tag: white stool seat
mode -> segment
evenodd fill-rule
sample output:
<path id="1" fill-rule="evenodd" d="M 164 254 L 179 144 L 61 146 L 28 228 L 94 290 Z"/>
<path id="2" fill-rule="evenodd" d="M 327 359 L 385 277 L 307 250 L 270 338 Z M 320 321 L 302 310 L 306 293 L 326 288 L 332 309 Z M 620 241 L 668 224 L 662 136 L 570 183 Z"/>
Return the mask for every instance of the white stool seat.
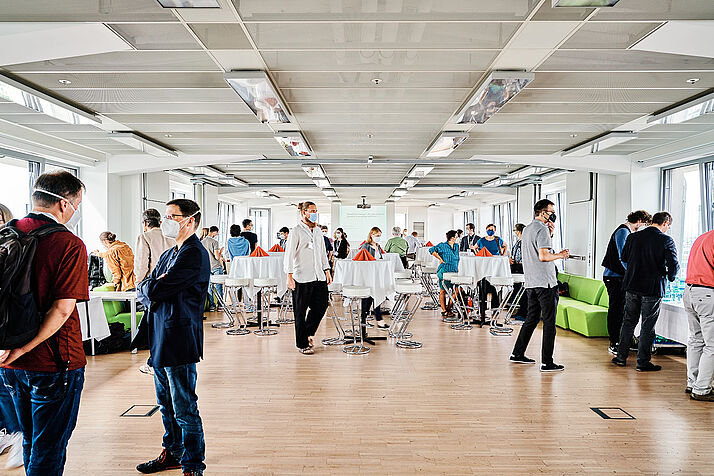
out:
<path id="1" fill-rule="evenodd" d="M 513 274 L 512 276 L 514 283 L 524 283 L 525 281 L 525 279 L 524 274 Z"/>
<path id="2" fill-rule="evenodd" d="M 332 283 L 328 285 L 328 291 L 333 292 L 340 292 L 342 288 L 342 286 L 340 283 L 332 282 Z"/>
<path id="3" fill-rule="evenodd" d="M 237 287 L 248 286 L 252 283 L 250 278 L 226 278 L 224 282 L 226 286 L 231 287 Z"/>
<path id="4" fill-rule="evenodd" d="M 394 278 L 397 279 L 410 279 L 412 275 L 410 271 L 397 271 L 395 272 L 394 273 Z"/>
<path id="5" fill-rule="evenodd" d="M 413 280 L 411 279 L 403 279 L 399 278 L 401 279 L 395 279 L 395 283 L 403 283 L 401 284 L 409 283 L 413 283 Z"/>
<path id="6" fill-rule="evenodd" d="M 253 285 L 256 287 L 268 287 L 277 286 L 278 284 L 278 279 L 276 278 L 255 278 L 253 281 Z"/>
<path id="7" fill-rule="evenodd" d="M 423 268 L 422 271 L 425 274 L 436 274 L 437 270 L 437 268 L 435 267 L 425 267 L 427 268 Z"/>
<path id="8" fill-rule="evenodd" d="M 461 276 L 457 275 L 452 278 L 451 279 L 452 284 L 463 285 L 473 285 L 474 281 L 474 280 L 473 276 Z"/>
<path id="9" fill-rule="evenodd" d="M 444 273 L 443 274 L 443 279 L 447 281 L 452 281 L 452 279 L 458 276 L 458 273 L 450 272 L 446 272 Z"/>
<path id="10" fill-rule="evenodd" d="M 344 297 L 349 298 L 366 298 L 370 296 L 370 288 L 366 287 L 354 286 L 343 286 L 342 293 Z"/>
<path id="11" fill-rule="evenodd" d="M 509 277 L 491 277 L 486 279 L 494 286 L 512 286 L 514 282 L 513 278 Z"/>
<path id="12" fill-rule="evenodd" d="M 224 275 L 211 275 L 210 278 L 210 282 L 216 284 L 224 284 L 228 276 Z"/>
<path id="13" fill-rule="evenodd" d="M 422 292 L 422 286 L 418 283 L 413 283 L 397 282 L 395 285 L 395 289 L 398 294 L 417 294 Z"/>

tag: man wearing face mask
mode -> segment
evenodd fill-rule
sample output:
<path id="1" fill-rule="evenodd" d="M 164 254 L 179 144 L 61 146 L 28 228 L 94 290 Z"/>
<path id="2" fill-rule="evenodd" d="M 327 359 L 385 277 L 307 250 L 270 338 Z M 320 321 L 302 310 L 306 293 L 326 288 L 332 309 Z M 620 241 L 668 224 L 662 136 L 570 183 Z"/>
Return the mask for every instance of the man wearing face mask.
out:
<path id="1" fill-rule="evenodd" d="M 304 202 L 298 205 L 301 221 L 290 231 L 285 249 L 284 268 L 287 275 L 287 287 L 293 291 L 293 302 L 295 325 L 296 345 L 300 353 L 308 355 L 314 354 L 314 345 L 313 338 L 328 306 L 328 286 L 332 281 L 324 238 L 320 229 L 317 225 L 318 218 L 317 207 L 313 202 Z"/>
<path id="2" fill-rule="evenodd" d="M 287 244 L 287 242 L 289 234 L 289 228 L 285 227 L 283 227 L 279 230 L 278 234 L 279 242 L 279 246 L 284 250 Z"/>
<path id="3" fill-rule="evenodd" d="M 641 328 L 638 346 L 636 371 L 660 371 L 662 366 L 651 363 L 651 349 L 655 336 L 655 326 L 659 315 L 661 300 L 665 294 L 665 280 L 674 281 L 679 269 L 675 241 L 667 234 L 672 223 L 672 216 L 667 212 L 662 211 L 654 214 L 652 218 L 652 225 L 639 232 L 628 235 L 620 258 L 627 265 L 622 286 L 625 292 L 625 312 L 619 338 L 620 343 L 630 343 L 636 326 L 641 316 Z M 625 366 L 629 351 L 629 345 L 619 345 L 617 355 L 611 360 L 615 365 Z"/>
<path id="4" fill-rule="evenodd" d="M 552 249 L 552 235 L 556 218 L 553 201 L 543 199 L 534 204 L 534 219 L 523 231 L 521 245 L 525 286 L 528 297 L 528 313 L 520 331 L 509 361 L 519 364 L 534 364 L 535 360 L 526 357 L 525 352 L 534 331 L 542 316 L 543 324 L 541 366 L 541 372 L 563 371 L 565 366 L 554 363 L 553 356 L 556 331 L 555 322 L 559 297 L 555 261 L 570 257 L 568 249 L 555 254 Z"/>
<path id="5" fill-rule="evenodd" d="M 88 300 L 87 252 L 83 241 L 71 232 L 79 222 L 80 216 L 79 208 L 82 201 L 83 183 L 67 171 L 42 174 L 35 183 L 32 195 L 33 210 L 25 217 L 9 224 L 26 233 L 52 224 L 63 224 L 68 229 L 62 229 L 38 239 L 32 268 L 31 290 L 42 320 L 37 334 L 30 342 L 19 348 L 0 351 L 0 383 L 10 390 L 14 407 L 24 438 L 24 462 L 27 476 L 61 475 L 63 471 L 67 444 L 76 424 L 84 378 L 85 357 L 76 303 Z"/>
<path id="6" fill-rule="evenodd" d="M 147 317 L 147 326 L 149 330 L 150 354 L 149 364 L 154 368 L 155 390 L 164 426 L 163 450 L 158 458 L 138 465 L 137 470 L 143 473 L 153 473 L 165 470 L 182 468 L 184 476 L 197 476 L 202 474 L 205 468 L 205 444 L 201 418 L 198 411 L 196 389 L 197 372 L 196 365 L 203 356 L 203 310 L 210 279 L 210 261 L 208 253 L 195 233 L 200 223 L 201 211 L 194 201 L 186 199 L 176 199 L 167 203 L 166 215 L 161 223 L 161 231 L 165 237 L 175 239 L 177 245 L 163 253 L 152 273 L 138 285 L 139 300 L 149 309 Z"/>

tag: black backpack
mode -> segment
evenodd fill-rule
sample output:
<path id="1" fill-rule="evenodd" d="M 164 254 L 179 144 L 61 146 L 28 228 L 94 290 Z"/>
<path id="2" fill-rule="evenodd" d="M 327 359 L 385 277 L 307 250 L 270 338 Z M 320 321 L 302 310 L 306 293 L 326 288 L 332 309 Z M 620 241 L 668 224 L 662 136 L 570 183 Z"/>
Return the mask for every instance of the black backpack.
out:
<path id="1" fill-rule="evenodd" d="M 31 279 L 33 271 L 33 265 L 37 244 L 40 239 L 56 232 L 70 232 L 65 226 L 55 223 L 49 223 L 27 233 L 23 232 L 16 227 L 17 220 L 12 220 L 4 227 L 0 229 L 0 349 L 15 349 L 21 347 L 31 341 L 38 333 L 43 317 L 38 310 L 36 300 L 31 288 Z"/>

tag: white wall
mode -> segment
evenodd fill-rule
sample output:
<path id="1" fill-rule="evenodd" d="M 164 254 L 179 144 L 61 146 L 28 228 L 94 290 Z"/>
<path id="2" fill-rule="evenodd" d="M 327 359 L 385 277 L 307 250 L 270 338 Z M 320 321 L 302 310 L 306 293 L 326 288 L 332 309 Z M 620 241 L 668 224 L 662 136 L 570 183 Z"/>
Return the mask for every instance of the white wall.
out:
<path id="1" fill-rule="evenodd" d="M 528 224 L 533 220 L 533 205 L 541 198 L 537 186 L 532 184 L 518 187 L 517 190 L 517 222 Z"/>
<path id="2" fill-rule="evenodd" d="M 659 168 L 642 168 L 638 166 L 633 166 L 631 174 L 631 185 L 630 190 L 631 198 L 631 202 L 630 206 L 631 210 L 645 210 L 652 214 L 656 213 L 660 208 L 660 198 L 661 184 L 660 186 L 661 172 Z"/>
<path id="3" fill-rule="evenodd" d="M 121 194 L 121 181 L 119 176 L 107 174 L 106 162 L 92 167 L 80 167 L 80 178 L 84 183 L 86 188 L 81 206 L 82 212 L 82 236 L 88 251 L 101 248 L 99 233 L 109 230 L 119 232 L 121 228 L 122 205 Z"/>
<path id="4" fill-rule="evenodd" d="M 141 224 L 141 218 L 143 210 L 142 197 L 142 185 L 140 173 L 133 175 L 126 175 L 121 177 L 121 225 L 119 230 L 111 230 L 117 235 L 118 239 L 127 243 L 133 248 L 137 237 L 143 230 Z"/>
<path id="5" fill-rule="evenodd" d="M 445 235 L 447 231 L 454 229 L 453 216 L 452 210 L 436 208 L 427 208 L 426 239 L 434 244 L 445 241 Z"/>
<path id="6" fill-rule="evenodd" d="M 201 226 L 203 227 L 218 226 L 218 187 L 208 184 L 204 184 L 203 189 L 202 222 Z"/>
<path id="7" fill-rule="evenodd" d="M 596 196 L 595 229 L 594 277 L 598 279 L 602 279 L 603 268 L 601 265 L 603 259 L 608 245 L 610 236 L 614 230 L 622 221 L 621 217 L 618 213 L 617 198 L 617 177 L 612 175 L 598 174 Z"/>

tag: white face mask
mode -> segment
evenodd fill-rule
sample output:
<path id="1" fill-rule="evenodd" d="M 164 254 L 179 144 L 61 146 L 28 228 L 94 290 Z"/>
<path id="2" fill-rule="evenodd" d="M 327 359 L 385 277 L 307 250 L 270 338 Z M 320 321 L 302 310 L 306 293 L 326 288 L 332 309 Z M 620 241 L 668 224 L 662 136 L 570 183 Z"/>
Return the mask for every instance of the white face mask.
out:
<path id="1" fill-rule="evenodd" d="M 36 189 L 32 192 L 38 191 L 42 193 L 47 194 L 66 201 L 70 206 L 73 210 L 73 214 L 69 220 L 64 224 L 69 230 L 73 230 L 79 223 L 81 219 L 81 214 L 79 209 L 74 207 L 69 199 L 62 196 L 45 190 L 40 189 Z"/>
<path id="2" fill-rule="evenodd" d="M 379 244 L 381 241 L 381 236 L 373 236 L 373 240 L 374 242 Z"/>
<path id="3" fill-rule="evenodd" d="M 162 232 L 165 237 L 173 239 L 177 238 L 184 223 L 192 217 L 196 215 L 198 211 L 190 216 L 185 218 L 179 222 L 172 219 L 168 219 L 164 218 L 161 223 L 160 227 Z"/>

